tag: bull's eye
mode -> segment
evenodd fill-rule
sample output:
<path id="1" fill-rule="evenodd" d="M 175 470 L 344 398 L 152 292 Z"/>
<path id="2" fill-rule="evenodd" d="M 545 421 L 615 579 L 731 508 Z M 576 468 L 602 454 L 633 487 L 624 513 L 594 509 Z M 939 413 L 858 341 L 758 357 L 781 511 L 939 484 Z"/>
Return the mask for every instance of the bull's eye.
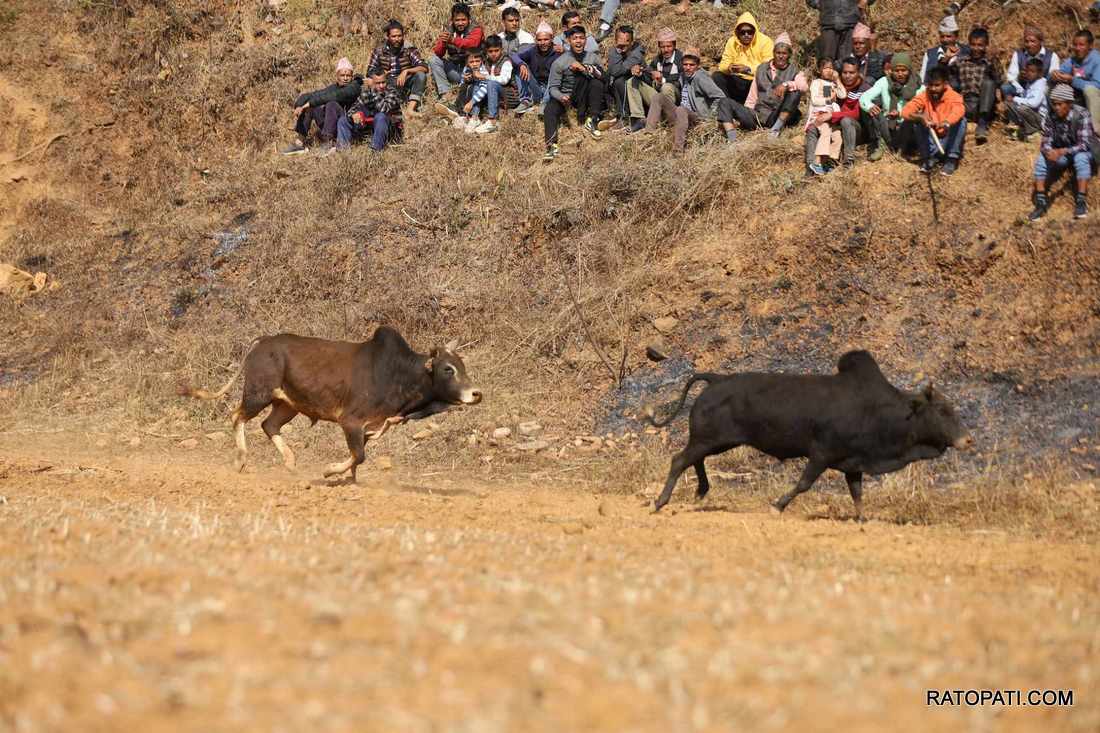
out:
<path id="1" fill-rule="evenodd" d="M 450 377 L 454 377 L 456 374 L 456 369 L 452 366 L 448 366 L 444 369 L 446 376 Z"/>

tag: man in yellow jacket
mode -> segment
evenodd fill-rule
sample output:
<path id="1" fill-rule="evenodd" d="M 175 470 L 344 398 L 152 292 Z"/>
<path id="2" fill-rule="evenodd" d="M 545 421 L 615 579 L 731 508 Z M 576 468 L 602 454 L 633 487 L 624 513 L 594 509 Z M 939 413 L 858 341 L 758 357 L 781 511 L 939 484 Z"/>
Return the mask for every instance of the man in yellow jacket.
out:
<path id="1" fill-rule="evenodd" d="M 748 96 L 756 71 L 760 64 L 770 62 L 773 56 L 773 40 L 759 31 L 757 21 L 751 13 L 743 12 L 737 20 L 734 32 L 725 45 L 718 69 L 713 75 L 713 79 L 728 97 L 743 104 Z"/>

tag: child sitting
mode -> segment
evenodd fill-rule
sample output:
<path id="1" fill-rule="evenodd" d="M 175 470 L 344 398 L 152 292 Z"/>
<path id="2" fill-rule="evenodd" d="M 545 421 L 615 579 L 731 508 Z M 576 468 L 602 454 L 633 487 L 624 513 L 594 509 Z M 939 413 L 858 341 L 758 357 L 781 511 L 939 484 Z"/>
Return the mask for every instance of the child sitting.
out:
<path id="1" fill-rule="evenodd" d="M 501 101 L 502 79 L 506 83 L 511 77 L 511 61 L 505 58 L 497 64 L 497 73 L 493 75 L 493 67 L 487 63 L 487 51 L 483 46 L 469 51 L 466 65 L 462 72 L 463 83 L 459 93 L 457 104 L 462 113 L 454 119 L 453 124 L 456 129 L 461 129 L 468 133 L 486 134 L 499 130 L 497 121 Z M 487 43 L 496 42 L 496 50 L 502 54 L 500 37 L 491 37 Z M 483 103 L 489 116 L 483 123 L 480 119 Z"/>
<path id="2" fill-rule="evenodd" d="M 1020 141 L 1026 141 L 1030 135 L 1042 130 L 1048 111 L 1047 91 L 1048 87 L 1046 80 L 1043 76 L 1043 62 L 1037 58 L 1032 58 L 1026 62 L 1014 85 L 1015 95 L 1005 101 L 1004 113 L 1006 121 L 1018 125 L 1017 136 Z"/>
<path id="3" fill-rule="evenodd" d="M 818 113 L 833 113 L 839 111 L 838 100 L 843 98 L 846 92 L 840 82 L 832 59 L 825 58 L 819 62 L 817 76 L 810 84 L 810 106 L 808 111 L 806 129 L 816 126 L 819 132 L 818 142 L 814 152 L 818 160 L 809 166 L 810 172 L 815 175 L 823 175 L 839 163 L 842 144 L 842 136 L 839 127 L 833 129 L 828 121 L 817 123 Z"/>

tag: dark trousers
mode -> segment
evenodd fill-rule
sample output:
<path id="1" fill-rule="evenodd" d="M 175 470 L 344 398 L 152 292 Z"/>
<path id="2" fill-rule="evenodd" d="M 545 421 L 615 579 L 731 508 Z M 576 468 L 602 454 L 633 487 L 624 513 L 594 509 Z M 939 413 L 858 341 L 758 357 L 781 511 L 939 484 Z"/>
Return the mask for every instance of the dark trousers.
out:
<path id="1" fill-rule="evenodd" d="M 890 150 L 902 153 L 910 153 L 916 151 L 918 144 L 918 136 L 915 123 L 904 121 L 899 117 L 889 117 L 885 113 L 871 119 L 877 130 L 879 139 L 887 145 Z"/>
<path id="2" fill-rule="evenodd" d="M 840 29 L 822 28 L 818 43 L 818 59 L 826 58 L 840 61 L 852 55 L 853 51 L 852 42 L 852 28 Z"/>
<path id="3" fill-rule="evenodd" d="M 629 118 L 629 107 L 627 101 L 627 85 L 633 77 L 614 77 L 611 86 L 611 94 L 615 107 L 615 114 L 617 119 L 626 120 Z"/>
<path id="4" fill-rule="evenodd" d="M 842 136 L 842 159 L 844 163 L 850 165 L 855 163 L 855 149 L 859 143 L 866 142 L 870 151 L 876 149 L 879 144 L 879 132 L 873 118 L 861 111 L 859 119 L 848 117 L 842 118 L 839 125 Z M 807 167 L 816 161 L 816 148 L 820 132 L 815 124 L 806 131 L 805 142 L 805 160 Z"/>
<path id="5" fill-rule="evenodd" d="M 1021 138 L 1040 132 L 1042 128 L 1042 118 L 1038 111 L 1017 101 L 1009 101 L 1005 106 L 1005 117 L 1007 121 L 1018 125 L 1020 129 L 1019 134 Z"/>
<path id="6" fill-rule="evenodd" d="M 604 112 L 607 87 L 603 80 L 578 75 L 570 97 L 569 106 L 575 109 L 578 121 L 582 122 L 591 118 L 599 119 Z M 544 136 L 547 144 L 557 143 L 559 129 L 566 112 L 566 106 L 559 100 L 552 98 L 548 101 L 544 114 Z"/>
<path id="7" fill-rule="evenodd" d="M 752 85 L 752 80 L 747 80 L 733 74 L 727 74 L 717 71 L 712 74 L 712 79 L 727 97 L 741 104 L 745 102 Z"/>
<path id="8" fill-rule="evenodd" d="M 788 115 L 785 126 L 791 126 L 796 125 L 800 118 L 799 105 L 803 94 L 798 91 L 785 93 L 779 106 L 770 109 L 761 107 L 751 110 L 740 103 L 731 101 L 734 118 L 741 128 L 745 130 L 755 130 L 759 128 L 771 128 L 778 121 L 780 113 L 787 111 Z"/>
<path id="9" fill-rule="evenodd" d="M 967 120 L 988 126 L 993 120 L 995 116 L 996 91 L 997 87 L 993 80 L 987 77 L 982 80 L 980 93 L 976 94 L 971 93 L 964 95 L 964 100 Z"/>
<path id="10" fill-rule="evenodd" d="M 295 130 L 303 141 L 309 134 L 311 125 L 315 125 L 320 128 L 320 138 L 325 141 L 335 140 L 337 135 L 337 124 L 345 112 L 338 102 L 328 102 L 322 107 L 310 107 L 303 111 L 299 116 L 295 126 Z"/>

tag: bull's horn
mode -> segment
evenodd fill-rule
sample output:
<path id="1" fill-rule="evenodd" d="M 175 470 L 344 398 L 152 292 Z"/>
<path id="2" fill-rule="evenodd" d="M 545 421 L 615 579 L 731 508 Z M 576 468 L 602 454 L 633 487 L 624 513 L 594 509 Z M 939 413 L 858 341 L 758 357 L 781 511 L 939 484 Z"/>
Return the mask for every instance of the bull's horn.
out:
<path id="1" fill-rule="evenodd" d="M 445 350 L 448 351 L 452 351 L 452 352 L 456 350 L 459 344 L 459 339 L 453 339 L 445 344 Z"/>

